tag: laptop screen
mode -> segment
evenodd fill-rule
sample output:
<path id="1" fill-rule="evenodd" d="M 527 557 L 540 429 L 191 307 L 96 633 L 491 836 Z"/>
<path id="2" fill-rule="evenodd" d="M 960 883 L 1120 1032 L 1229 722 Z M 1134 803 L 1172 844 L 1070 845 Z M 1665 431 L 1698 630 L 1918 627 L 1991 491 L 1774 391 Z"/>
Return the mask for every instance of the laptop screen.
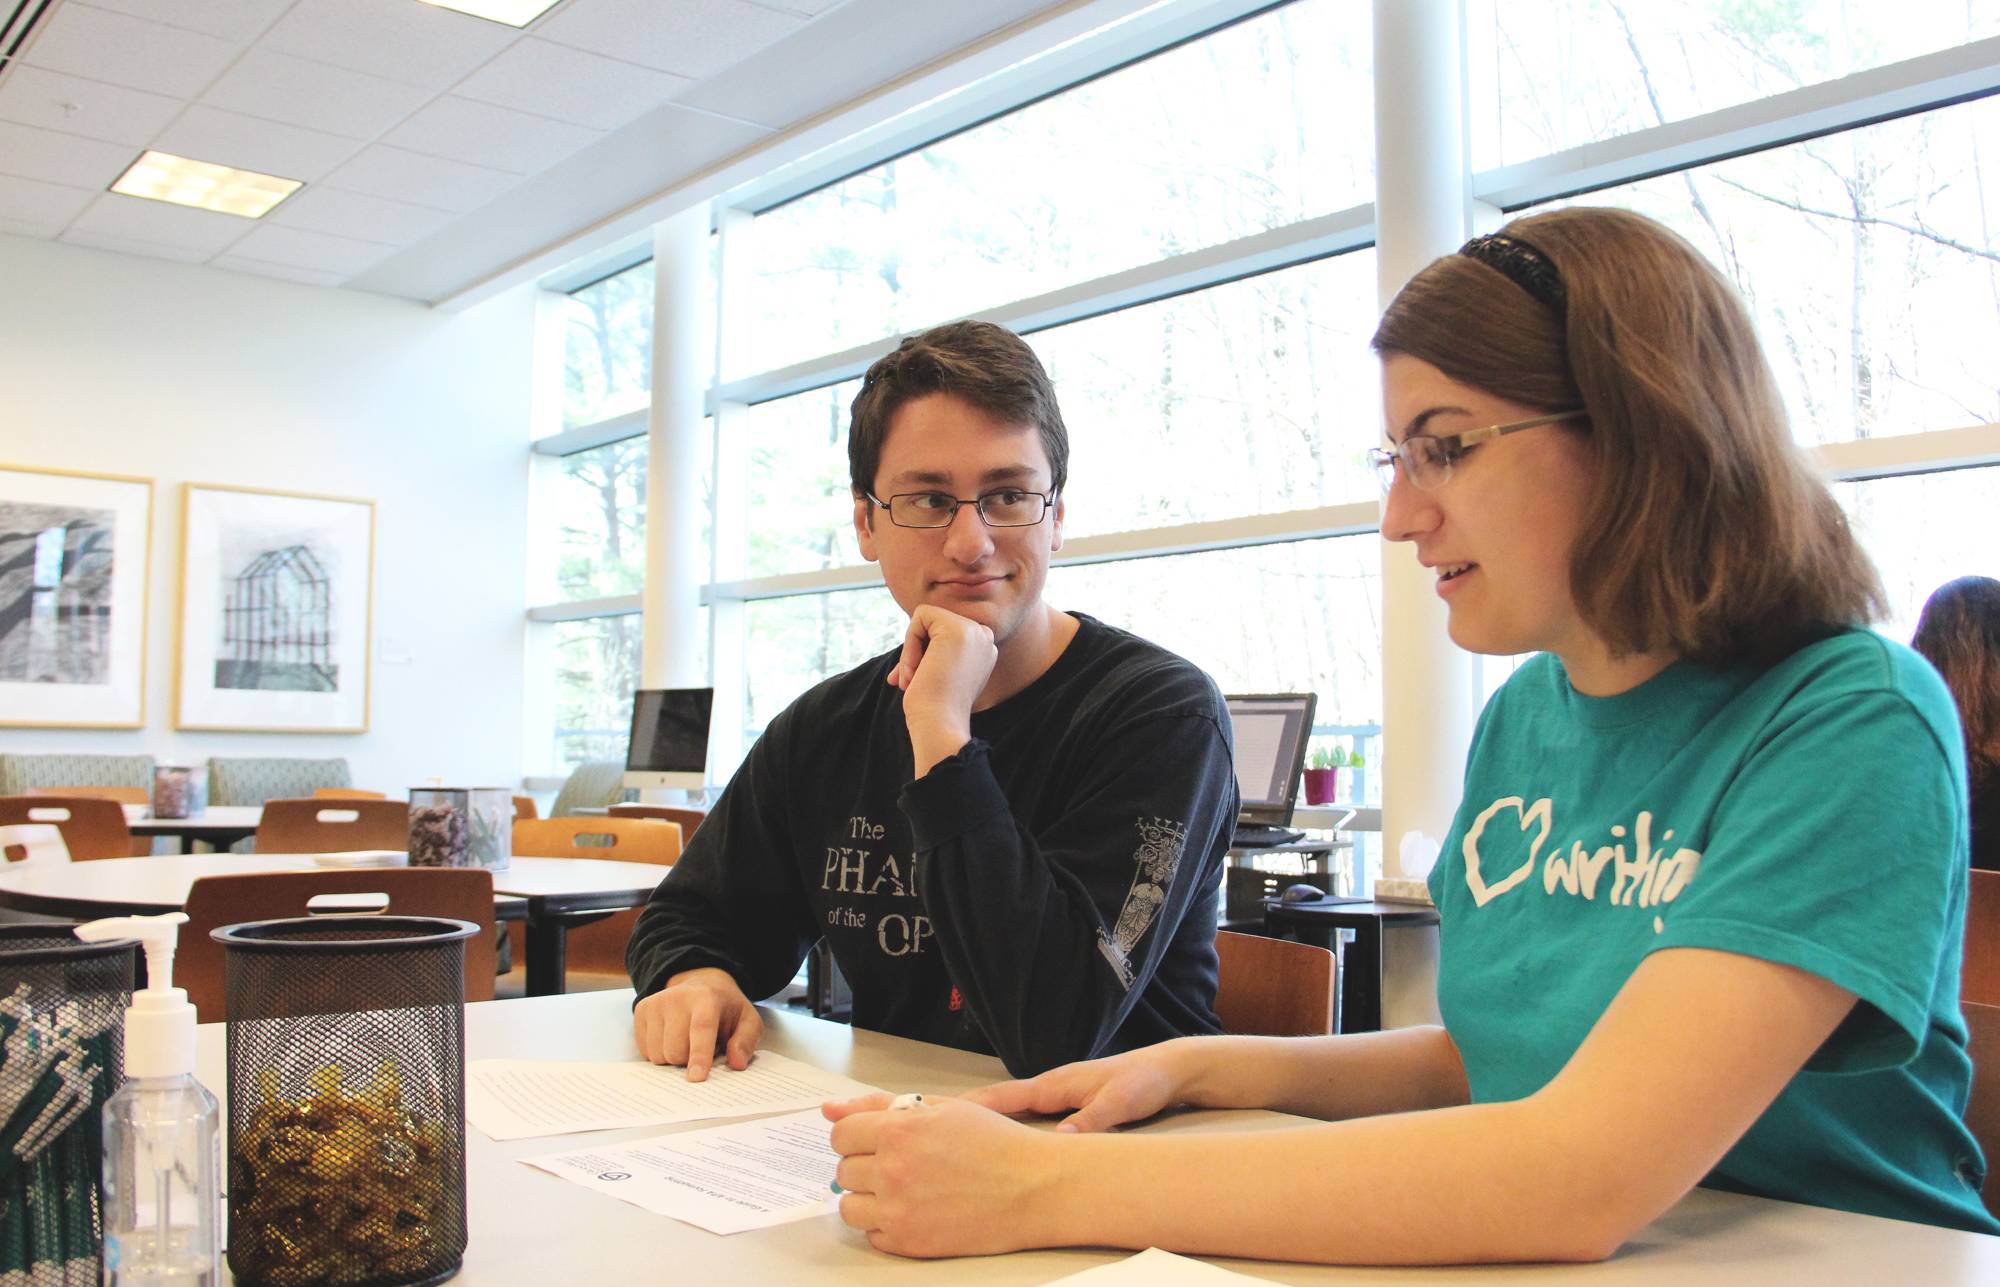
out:
<path id="1" fill-rule="evenodd" d="M 1232 724 L 1236 772 L 1241 800 L 1240 821 L 1279 826 L 1290 824 L 1313 722 L 1316 693 L 1231 695 L 1224 698 Z"/>

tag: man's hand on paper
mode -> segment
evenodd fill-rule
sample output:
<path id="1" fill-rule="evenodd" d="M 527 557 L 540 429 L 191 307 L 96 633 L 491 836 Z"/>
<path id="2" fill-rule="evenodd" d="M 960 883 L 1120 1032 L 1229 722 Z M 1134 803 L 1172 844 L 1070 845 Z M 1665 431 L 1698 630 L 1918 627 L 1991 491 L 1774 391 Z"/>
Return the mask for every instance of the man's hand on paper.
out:
<path id="1" fill-rule="evenodd" d="M 717 1052 L 725 1052 L 727 1066 L 738 1071 L 747 1068 L 760 1040 L 764 1021 L 728 972 L 717 968 L 700 968 L 672 976 L 664 989 L 640 1001 L 634 1011 L 634 1034 L 642 1057 L 655 1064 L 685 1065 L 689 1082 L 705 1081 Z"/>
<path id="2" fill-rule="evenodd" d="M 970 719 L 973 707 L 991 675 L 999 656 L 992 631 L 986 625 L 927 603 L 913 611 L 900 657 L 888 681 L 904 691 L 903 710 L 912 741 L 915 776 L 920 777 L 938 762 L 956 753 L 970 738 Z"/>
<path id="3" fill-rule="evenodd" d="M 926 1097 L 924 1105 L 912 1111 L 889 1111 L 891 1096 L 879 1095 L 827 1103 L 821 1111 L 835 1123 L 830 1142 L 841 1158 L 836 1174 L 843 1222 L 864 1232 L 875 1249 L 915 1257 L 995 1254 L 1054 1242 L 1059 1234 L 1042 1216 L 1061 1208 L 1053 1199 L 1055 1169 L 1045 1155 L 1055 1141 L 1048 1135 L 961 1100 Z"/>

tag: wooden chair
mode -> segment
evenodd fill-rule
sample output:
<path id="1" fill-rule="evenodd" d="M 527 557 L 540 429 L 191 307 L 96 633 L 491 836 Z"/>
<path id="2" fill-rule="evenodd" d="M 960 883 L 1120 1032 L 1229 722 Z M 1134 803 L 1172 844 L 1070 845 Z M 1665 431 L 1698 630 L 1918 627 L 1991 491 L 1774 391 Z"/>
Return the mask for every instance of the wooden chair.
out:
<path id="1" fill-rule="evenodd" d="M 516 794 L 512 796 L 515 820 L 533 820 L 539 817 L 537 802 L 532 796 Z"/>
<path id="2" fill-rule="evenodd" d="M 1973 1081 L 1965 1115 L 1966 1124 L 1978 1142 L 1991 1170 L 1982 1196 L 1989 1212 L 2000 1218 L 2000 1006 L 1963 1001 L 1962 1008 L 1969 1032 L 1968 1050 L 1973 1064 Z"/>
<path id="3" fill-rule="evenodd" d="M 493 885 L 491 873 L 482 869 L 373 868 L 203 877 L 192 883 L 185 909 L 189 921 L 181 927 L 175 958 L 175 982 L 186 989 L 202 1023 L 225 1019 L 225 952 L 210 933 L 223 925 L 309 915 L 311 899 L 327 894 L 385 894 L 388 913 L 455 918 L 475 923 L 481 931 L 465 941 L 465 984 L 467 1001 L 492 999 L 495 970 Z"/>
<path id="4" fill-rule="evenodd" d="M 1293 941 L 1224 931 L 1215 935 L 1220 967 L 1215 1011 L 1226 1033 L 1291 1036 L 1322 1035 L 1332 1032 L 1337 959 L 1326 949 Z"/>
<path id="5" fill-rule="evenodd" d="M 2000 1007 L 2000 871 L 1970 870 L 1961 989 L 1961 1000 Z"/>
<path id="6" fill-rule="evenodd" d="M 384 800 L 388 798 L 385 793 L 361 789 L 329 787 L 315 789 L 311 798 L 320 799 L 353 799 Z"/>
<path id="7" fill-rule="evenodd" d="M 651 818 L 675 822 L 682 828 L 684 843 L 706 817 L 707 810 L 683 807 L 622 803 L 609 806 L 609 816 Z"/>
<path id="8" fill-rule="evenodd" d="M 513 829 L 513 851 L 516 856 L 609 859 L 672 866 L 682 850 L 682 829 L 675 823 L 650 818 L 569 816 L 517 821 Z M 566 941 L 569 978 L 587 986 L 629 986 L 624 964 L 626 946 L 638 919 L 638 909 L 617 912 L 570 929 Z M 524 929 L 510 924 L 516 961 L 526 961 Z"/>
<path id="9" fill-rule="evenodd" d="M 151 805 L 152 796 L 145 788 L 120 786 L 80 786 L 59 788 L 43 787 L 29 787 L 23 793 L 32 796 L 53 796 L 115 800 L 123 804 Z"/>
<path id="10" fill-rule="evenodd" d="M 30 796 L 55 796 L 73 798 L 117 800 L 121 805 L 133 804 L 151 806 L 152 794 L 144 788 L 125 786 L 84 786 L 61 788 L 27 788 L 23 794 Z M 154 848 L 154 837 L 134 834 L 129 852 L 130 856 L 151 856 Z"/>
<path id="11" fill-rule="evenodd" d="M 407 850 L 409 830 L 409 806 L 401 801 L 375 800 L 272 799 L 265 803 L 255 837 L 255 850 L 260 853 L 315 853 L 381 849 Z"/>
<path id="12" fill-rule="evenodd" d="M 135 842 L 121 805 L 115 800 L 51 794 L 0 798 L 0 825 L 47 823 L 57 826 L 73 861 L 135 856 Z"/>
<path id="13" fill-rule="evenodd" d="M 0 825 L 0 868 L 17 870 L 30 865 L 40 866 L 69 863 L 70 856 L 59 829 L 53 823 Z"/>

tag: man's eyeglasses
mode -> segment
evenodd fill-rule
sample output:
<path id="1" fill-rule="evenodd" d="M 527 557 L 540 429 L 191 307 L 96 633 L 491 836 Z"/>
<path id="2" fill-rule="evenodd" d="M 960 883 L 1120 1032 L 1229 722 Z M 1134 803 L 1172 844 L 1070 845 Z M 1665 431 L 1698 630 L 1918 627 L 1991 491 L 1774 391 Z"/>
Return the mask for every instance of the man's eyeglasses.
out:
<path id="1" fill-rule="evenodd" d="M 1040 523 L 1057 494 L 1053 488 L 1047 493 L 1009 488 L 991 491 L 970 499 L 957 498 L 946 492 L 927 491 L 895 494 L 885 500 L 866 492 L 870 502 L 887 510 L 892 524 L 903 528 L 936 529 L 950 526 L 962 505 L 973 505 L 985 525 L 996 528 L 1033 526 Z"/>
<path id="2" fill-rule="evenodd" d="M 1399 462 L 1412 485 L 1423 491 L 1435 491 L 1449 481 L 1453 467 L 1468 448 L 1493 438 L 1544 425 L 1587 416 L 1587 410 L 1578 408 L 1508 423 L 1479 428 L 1452 435 L 1411 434 L 1397 449 L 1372 448 L 1366 454 L 1385 493 L 1393 484 L 1396 467 Z"/>

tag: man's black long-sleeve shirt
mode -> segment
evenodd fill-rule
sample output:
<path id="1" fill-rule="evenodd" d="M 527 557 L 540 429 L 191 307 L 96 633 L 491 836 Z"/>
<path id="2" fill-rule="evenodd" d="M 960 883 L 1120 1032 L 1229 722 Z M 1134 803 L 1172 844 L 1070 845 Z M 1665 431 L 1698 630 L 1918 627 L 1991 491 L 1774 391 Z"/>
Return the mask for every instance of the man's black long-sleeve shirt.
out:
<path id="1" fill-rule="evenodd" d="M 1003 703 L 972 715 L 972 742 L 916 782 L 900 691 L 887 683 L 895 651 L 814 687 L 774 720 L 644 910 L 627 953 L 638 994 L 657 992 L 671 975 L 704 965 L 724 968 L 753 999 L 785 986 L 816 939 L 825 937 L 852 989 L 857 1025 L 1000 1056 L 1016 1076 L 1185 1034 L 1214 1033 L 1216 892 L 1238 805 L 1226 710 L 1213 682 L 1193 664 L 1132 635 L 1078 614 L 1079 630 L 1049 671 Z"/>

